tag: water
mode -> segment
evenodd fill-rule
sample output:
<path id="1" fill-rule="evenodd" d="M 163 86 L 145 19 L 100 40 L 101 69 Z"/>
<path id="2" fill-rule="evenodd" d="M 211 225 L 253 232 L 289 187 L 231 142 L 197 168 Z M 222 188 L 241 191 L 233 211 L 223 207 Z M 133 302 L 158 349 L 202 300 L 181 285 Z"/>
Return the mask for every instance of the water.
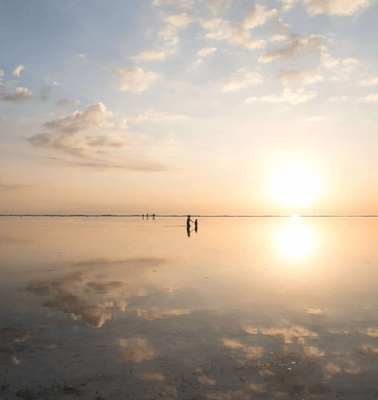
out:
<path id="1" fill-rule="evenodd" d="M 87 399 L 245 399 L 318 398 L 372 399 L 378 397 L 378 297 L 376 293 L 378 279 L 378 218 L 200 218 L 198 232 L 186 233 L 185 218 L 140 219 L 136 218 L 40 218 L 5 217 L 0 219 L 0 398 Z"/>

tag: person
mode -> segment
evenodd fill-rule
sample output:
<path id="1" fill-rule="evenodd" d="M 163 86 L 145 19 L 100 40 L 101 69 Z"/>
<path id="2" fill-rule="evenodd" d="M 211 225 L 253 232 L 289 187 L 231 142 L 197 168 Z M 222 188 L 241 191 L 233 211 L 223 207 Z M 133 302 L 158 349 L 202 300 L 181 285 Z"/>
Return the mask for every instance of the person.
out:
<path id="1" fill-rule="evenodd" d="M 187 216 L 186 226 L 187 224 L 187 229 L 191 228 L 190 227 L 190 223 L 193 222 L 190 217 L 190 215 Z"/>
<path id="2" fill-rule="evenodd" d="M 155 219 L 155 214 L 152 215 L 153 219 L 154 221 Z"/>
<path id="3" fill-rule="evenodd" d="M 194 229 L 197 234 L 198 228 L 198 220 L 197 218 L 194 222 Z"/>

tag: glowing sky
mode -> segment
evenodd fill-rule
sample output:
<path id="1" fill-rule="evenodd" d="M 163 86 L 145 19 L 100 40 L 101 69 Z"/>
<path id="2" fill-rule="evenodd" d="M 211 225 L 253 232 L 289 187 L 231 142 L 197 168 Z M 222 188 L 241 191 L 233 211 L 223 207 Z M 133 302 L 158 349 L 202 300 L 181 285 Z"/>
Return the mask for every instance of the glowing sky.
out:
<path id="1" fill-rule="evenodd" d="M 378 24 L 378 2 L 374 0 L 106 0 L 18 1 L 0 0 L 0 208 L 0 213 L 217 213 L 252 214 L 292 212 L 303 213 L 378 213 Z"/>

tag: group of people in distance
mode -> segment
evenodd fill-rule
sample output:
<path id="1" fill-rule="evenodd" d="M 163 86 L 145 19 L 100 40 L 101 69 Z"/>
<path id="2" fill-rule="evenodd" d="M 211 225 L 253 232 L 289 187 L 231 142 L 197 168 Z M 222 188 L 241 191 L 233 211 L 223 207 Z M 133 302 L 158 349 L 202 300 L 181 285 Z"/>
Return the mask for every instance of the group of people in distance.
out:
<path id="1" fill-rule="evenodd" d="M 191 220 L 190 214 L 189 216 L 188 214 L 186 223 L 187 231 L 188 236 L 190 236 L 191 228 L 191 222 L 195 223 L 194 224 L 194 231 L 197 232 L 198 230 L 198 220 L 196 219 L 195 221 Z"/>
<path id="2" fill-rule="evenodd" d="M 149 218 L 149 214 L 146 214 L 146 218 L 148 219 Z M 152 214 L 152 218 L 155 219 L 155 214 Z M 142 219 L 144 219 L 145 215 L 143 213 L 142 215 Z"/>

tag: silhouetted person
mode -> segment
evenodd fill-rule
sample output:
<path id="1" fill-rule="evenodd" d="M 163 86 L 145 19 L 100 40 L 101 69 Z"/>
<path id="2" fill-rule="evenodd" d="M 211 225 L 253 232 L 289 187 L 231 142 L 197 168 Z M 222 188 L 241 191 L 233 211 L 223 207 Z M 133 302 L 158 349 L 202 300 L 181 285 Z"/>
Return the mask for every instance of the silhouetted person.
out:
<path id="1" fill-rule="evenodd" d="M 142 214 L 142 219 L 144 219 L 144 214 Z"/>
<path id="2" fill-rule="evenodd" d="M 197 218 L 194 222 L 194 229 L 197 234 L 198 228 L 198 221 Z"/>
<path id="3" fill-rule="evenodd" d="M 153 219 L 154 221 L 155 219 L 155 214 L 152 215 Z"/>
<path id="4" fill-rule="evenodd" d="M 190 227 L 191 229 L 191 224 L 189 223 L 193 222 L 190 217 L 190 215 L 187 216 L 186 224 L 187 234 L 189 238 L 190 236 L 190 231 L 191 233 Z"/>
<path id="5" fill-rule="evenodd" d="M 148 212 L 146 215 L 147 217 L 147 221 L 149 217 L 149 216 Z"/>
<path id="6" fill-rule="evenodd" d="M 190 215 L 187 216 L 187 221 L 186 222 L 187 228 L 190 228 L 190 223 L 193 222 L 190 217 Z"/>

